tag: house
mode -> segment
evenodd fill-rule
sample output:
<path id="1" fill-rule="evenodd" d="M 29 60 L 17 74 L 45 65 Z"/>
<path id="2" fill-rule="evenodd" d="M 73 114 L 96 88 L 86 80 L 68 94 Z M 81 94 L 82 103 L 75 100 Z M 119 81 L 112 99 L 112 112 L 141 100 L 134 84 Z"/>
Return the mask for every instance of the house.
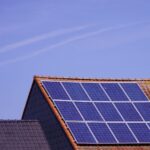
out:
<path id="1" fill-rule="evenodd" d="M 146 150 L 150 149 L 150 79 L 92 79 L 49 77 L 35 76 L 31 88 L 24 110 L 21 121 L 0 121 L 0 149 L 25 149 L 48 150 L 69 150 L 73 149 L 86 150 L 124 150 L 122 149 L 131 150 Z"/>

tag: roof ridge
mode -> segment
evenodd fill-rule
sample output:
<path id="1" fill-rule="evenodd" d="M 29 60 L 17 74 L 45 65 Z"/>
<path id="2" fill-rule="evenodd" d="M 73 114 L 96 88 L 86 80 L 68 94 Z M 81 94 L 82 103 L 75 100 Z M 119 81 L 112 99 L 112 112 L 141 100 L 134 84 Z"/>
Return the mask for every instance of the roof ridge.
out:
<path id="1" fill-rule="evenodd" d="M 35 74 L 34 79 L 38 78 L 49 79 L 61 79 L 76 80 L 84 80 L 99 81 L 150 81 L 150 78 L 104 78 L 102 77 L 103 78 L 92 77 L 94 78 L 90 77 L 73 77 L 69 76 L 71 77 L 57 76 L 48 76 L 36 75 Z"/>

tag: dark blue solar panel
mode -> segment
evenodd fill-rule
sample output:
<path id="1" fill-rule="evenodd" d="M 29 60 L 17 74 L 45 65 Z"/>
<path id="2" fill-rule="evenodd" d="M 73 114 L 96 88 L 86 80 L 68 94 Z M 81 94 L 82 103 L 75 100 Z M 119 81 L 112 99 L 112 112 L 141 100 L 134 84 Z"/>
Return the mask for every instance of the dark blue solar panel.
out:
<path id="1" fill-rule="evenodd" d="M 150 143 L 150 131 L 146 125 L 147 124 L 141 123 L 130 123 L 129 125 L 132 130 L 136 136 L 140 143 Z"/>
<path id="2" fill-rule="evenodd" d="M 135 103 L 135 105 L 144 119 L 146 121 L 150 121 L 150 102 L 146 102 L 148 103 Z"/>
<path id="3" fill-rule="evenodd" d="M 113 102 L 114 101 L 128 101 L 128 99 L 122 90 L 117 83 L 102 83 L 102 85 L 105 90 Z"/>
<path id="4" fill-rule="evenodd" d="M 42 81 L 44 87 L 47 92 L 52 99 L 58 110 L 60 114 L 69 128 L 73 136 L 78 144 L 117 144 L 115 137 L 118 139 L 119 143 L 126 143 L 128 144 L 133 143 L 137 143 L 132 133 L 123 121 L 120 115 L 124 118 L 125 121 L 132 121 L 132 123 L 127 122 L 140 143 L 150 143 L 150 131 L 140 116 L 136 110 L 137 109 L 143 117 L 145 121 L 150 121 L 150 104 L 148 101 L 144 103 L 145 102 L 135 102 L 131 103 L 128 98 L 129 96 L 131 100 L 140 101 L 144 101 L 148 100 L 137 84 L 131 83 L 121 83 L 122 88 L 121 89 L 118 83 L 101 83 L 102 87 L 97 83 L 82 83 L 82 87 L 80 83 L 70 82 L 62 82 L 63 87 L 60 82 Z M 91 122 L 94 121 L 108 121 L 109 127 L 111 128 L 112 132 L 111 132 L 106 124 L 101 122 Z M 89 120 L 88 124 L 92 132 L 92 134 L 85 122 Z M 69 99 L 78 100 L 74 103 Z M 90 101 L 89 96 L 95 102 L 94 103 Z M 141 123 L 136 123 L 136 121 L 141 121 Z M 108 97 L 110 97 L 112 101 L 110 101 Z M 150 127 L 150 123 L 146 124 Z M 103 117 L 101 119 L 100 113 Z M 84 117 L 85 121 L 81 118 Z M 117 100 L 119 102 L 113 102 Z M 117 111 L 117 110 L 121 113 L 119 114 Z M 114 105 L 118 108 L 116 109 Z M 126 101 L 128 102 L 121 102 Z M 113 133 L 115 136 L 114 138 Z M 128 94 L 128 97 L 126 95 Z M 110 121 L 116 121 L 114 122 Z"/>
<path id="5" fill-rule="evenodd" d="M 146 96 L 144 94 L 136 83 L 122 83 L 121 85 L 132 101 L 133 100 L 138 101 L 142 101 L 147 100 Z"/>
<path id="6" fill-rule="evenodd" d="M 123 116 L 126 121 L 142 121 L 142 120 L 138 113 L 131 103 L 115 103 L 115 104 L 120 112 L 122 116 Z"/>
<path id="7" fill-rule="evenodd" d="M 136 143 L 136 141 L 134 137 L 127 126 L 125 124 L 121 123 L 109 123 L 109 125 L 111 129 L 120 143 Z"/>
<path id="8" fill-rule="evenodd" d="M 86 94 L 82 88 L 79 83 L 64 82 L 63 84 L 70 96 L 73 100 L 89 100 L 89 99 Z"/>
<path id="9" fill-rule="evenodd" d="M 116 143 L 116 141 L 109 129 L 106 125 L 107 124 L 101 123 L 88 123 L 89 126 L 97 139 L 100 145 L 101 144 L 111 144 Z"/>
<path id="10" fill-rule="evenodd" d="M 52 82 L 46 81 L 42 81 L 43 84 L 47 91 L 49 95 L 52 99 L 56 99 L 69 100 L 69 98 L 66 93 L 65 91 L 59 82 Z"/>
<path id="11" fill-rule="evenodd" d="M 101 88 L 99 84 L 95 83 L 82 83 L 83 87 L 84 87 L 88 94 L 91 98 L 92 100 L 99 101 L 109 101 L 108 97 L 106 95 L 102 89 Z"/>
<path id="12" fill-rule="evenodd" d="M 91 120 L 98 121 L 102 121 L 102 118 L 100 116 L 92 103 L 84 102 L 79 102 L 75 103 L 79 109 L 81 113 L 85 120 Z"/>
<path id="13" fill-rule="evenodd" d="M 118 113 L 113 105 L 114 104 L 108 103 L 96 103 L 95 102 L 96 106 L 106 121 L 122 121 L 122 120 Z"/>
<path id="14" fill-rule="evenodd" d="M 80 115 L 75 107 L 72 102 L 67 102 L 59 101 L 55 101 L 55 105 L 56 105 L 59 111 L 65 120 L 82 120 L 81 116 Z"/>
<path id="15" fill-rule="evenodd" d="M 71 131 L 77 142 L 78 143 L 83 144 L 81 143 L 86 144 L 96 144 L 96 142 L 89 130 L 85 123 L 73 123 L 69 122 L 71 123 L 67 123 Z"/>

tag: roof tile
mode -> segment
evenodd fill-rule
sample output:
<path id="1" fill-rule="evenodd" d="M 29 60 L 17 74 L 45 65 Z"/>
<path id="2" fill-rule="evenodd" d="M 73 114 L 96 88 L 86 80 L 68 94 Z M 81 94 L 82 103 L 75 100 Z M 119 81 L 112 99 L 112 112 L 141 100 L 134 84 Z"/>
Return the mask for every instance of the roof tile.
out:
<path id="1" fill-rule="evenodd" d="M 35 121 L 25 120 L 27 121 L 21 120 L 0 120 L 0 148 L 3 150 L 14 150 L 18 149 L 27 150 L 35 150 L 33 149 L 40 150 L 50 150 L 50 149 L 49 145 L 46 139 L 42 129 L 39 121 Z"/>

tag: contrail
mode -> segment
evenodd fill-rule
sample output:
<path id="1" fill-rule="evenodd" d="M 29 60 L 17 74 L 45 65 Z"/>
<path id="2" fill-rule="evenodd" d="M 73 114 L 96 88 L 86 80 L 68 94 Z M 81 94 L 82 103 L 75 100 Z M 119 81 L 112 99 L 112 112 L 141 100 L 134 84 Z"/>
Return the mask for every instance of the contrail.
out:
<path id="1" fill-rule="evenodd" d="M 137 24 L 135 23 L 131 24 L 122 25 L 114 27 L 109 27 L 97 30 L 98 31 L 94 31 L 80 35 L 71 37 L 72 38 L 69 38 L 55 44 L 53 44 L 48 47 L 41 49 L 40 49 L 33 53 L 29 55 L 24 56 L 17 58 L 8 60 L 1 62 L 0 61 L 0 66 L 2 66 L 8 64 L 17 62 L 26 60 L 34 57 L 42 53 L 44 53 L 48 51 L 53 50 L 55 48 L 57 48 L 65 45 L 69 43 L 74 42 L 78 40 L 84 39 L 89 37 L 93 36 L 107 32 L 120 29 L 128 27 Z"/>
<path id="2" fill-rule="evenodd" d="M 91 23 L 91 25 L 87 25 L 75 27 L 67 29 L 61 29 L 48 33 L 42 35 L 36 36 L 32 38 L 31 38 L 21 41 L 5 46 L 1 48 L 0 49 L 0 53 L 4 53 L 10 51 L 14 50 L 13 49 L 28 45 L 39 41 L 44 40 L 48 38 L 51 38 L 65 34 L 75 32 L 86 29 L 87 28 L 94 25 L 92 25 Z"/>

